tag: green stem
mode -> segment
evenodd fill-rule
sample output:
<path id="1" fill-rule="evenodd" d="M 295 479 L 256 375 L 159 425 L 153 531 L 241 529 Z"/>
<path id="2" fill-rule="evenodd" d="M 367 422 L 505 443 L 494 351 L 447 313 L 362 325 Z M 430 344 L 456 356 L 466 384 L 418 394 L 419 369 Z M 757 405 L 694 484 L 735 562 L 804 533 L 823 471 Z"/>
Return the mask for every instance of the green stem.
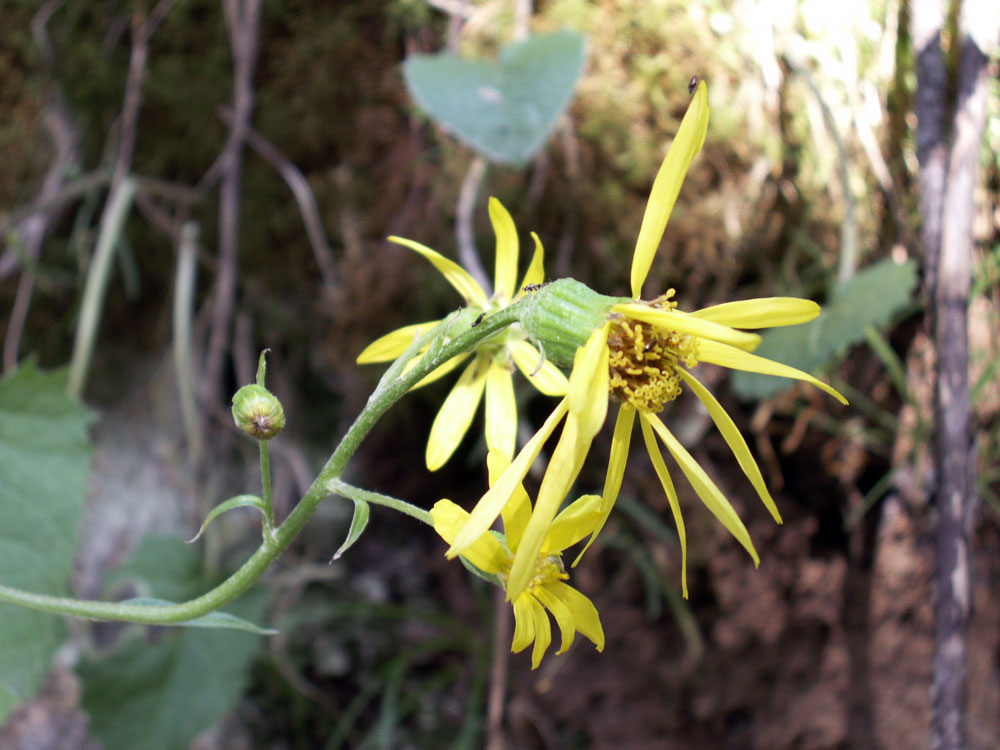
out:
<path id="1" fill-rule="evenodd" d="M 123 621 L 150 624 L 176 624 L 195 619 L 218 609 L 234 599 L 255 583 L 297 535 L 330 492 L 334 481 L 338 492 L 348 486 L 338 481 L 347 463 L 379 418 L 417 383 L 448 360 L 474 350 L 476 345 L 517 321 L 522 302 L 517 302 L 473 324 L 475 311 L 464 309 L 454 313 L 429 332 L 415 339 L 409 348 L 389 367 L 365 406 L 302 498 L 270 538 L 265 538 L 255 552 L 241 567 L 215 588 L 192 600 L 167 606 L 92 601 L 33 593 L 0 585 L 0 601 L 46 612 L 92 619 Z M 415 366 L 404 372 L 406 365 L 423 347 L 429 345 L 428 351 Z M 456 327 L 463 330 L 448 342 L 449 331 Z"/>
<path id="2" fill-rule="evenodd" d="M 414 518 L 428 525 L 433 526 L 433 522 L 429 513 L 425 510 L 397 498 L 362 489 L 349 484 L 339 479 L 332 479 L 327 488 L 330 493 L 351 499 L 387 507 Z"/>
<path id="3" fill-rule="evenodd" d="M 262 511 L 263 515 L 262 532 L 265 540 L 273 537 L 274 527 L 272 504 L 271 479 L 270 474 L 268 440 L 259 440 L 260 467 L 262 483 L 262 500 L 263 504 Z"/>

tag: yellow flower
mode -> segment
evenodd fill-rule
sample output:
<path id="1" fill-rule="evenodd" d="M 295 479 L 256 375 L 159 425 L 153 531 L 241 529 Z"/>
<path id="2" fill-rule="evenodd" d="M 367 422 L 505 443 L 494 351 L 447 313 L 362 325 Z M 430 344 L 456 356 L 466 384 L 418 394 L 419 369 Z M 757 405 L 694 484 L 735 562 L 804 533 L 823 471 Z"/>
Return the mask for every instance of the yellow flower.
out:
<path id="1" fill-rule="evenodd" d="M 562 641 L 559 653 L 567 652 L 577 631 L 592 641 L 600 652 L 604 647 L 604 635 L 597 610 L 587 597 L 564 582 L 568 577 L 560 553 L 593 532 L 600 519 L 601 496 L 591 495 L 580 498 L 557 515 L 547 529 L 535 558 L 531 578 L 524 590 L 511 600 L 515 619 L 515 629 L 511 650 L 517 654 L 533 642 L 532 669 L 537 668 L 551 642 L 551 629 L 546 609 L 552 614 L 560 630 Z M 495 575 L 505 587 L 512 562 L 519 548 L 531 514 L 531 502 L 519 482 L 503 512 L 506 545 L 489 531 L 484 532 L 461 553 L 463 557 L 482 572 Z M 430 511 L 435 530 L 450 544 L 470 514 L 449 500 L 441 499 Z M 488 457 L 491 480 L 496 479 L 509 466 L 509 460 L 494 450 Z"/>
<path id="2" fill-rule="evenodd" d="M 479 346 L 476 351 L 453 358 L 423 379 L 415 388 L 432 382 L 458 367 L 471 356 L 472 361 L 465 369 L 441 407 L 432 426 L 426 450 L 426 464 L 431 471 L 445 464 L 467 433 L 485 391 L 485 437 L 488 450 L 498 450 L 510 459 L 514 454 L 517 428 L 517 415 L 512 374 L 515 365 L 539 391 L 547 395 L 564 395 L 567 385 L 566 376 L 549 362 L 544 362 L 538 350 L 527 341 L 527 335 L 517 327 L 511 327 Z M 519 253 L 516 229 L 511 216 L 497 199 L 489 198 L 489 213 L 496 237 L 495 291 L 491 297 L 472 276 L 459 265 L 420 243 L 399 237 L 389 237 L 390 241 L 406 246 L 426 258 L 463 297 L 468 307 L 483 314 L 489 314 L 509 305 L 523 294 L 525 287 L 540 283 L 544 277 L 542 244 L 534 232 L 535 252 L 520 286 L 515 287 Z M 441 322 L 432 321 L 398 329 L 374 341 L 356 358 L 359 364 L 390 361 L 399 357 L 419 334 Z M 423 355 L 425 350 L 416 354 L 413 364 Z"/>
<path id="3" fill-rule="evenodd" d="M 821 308 L 812 301 L 794 298 L 764 298 L 722 304 L 689 313 L 677 310 L 672 290 L 648 303 L 638 298 L 689 165 L 703 144 L 709 116 L 706 86 L 701 82 L 653 185 L 635 249 L 631 275 L 632 301 L 612 300 L 604 320 L 576 351 L 567 394 L 537 434 L 525 445 L 508 470 L 481 499 L 447 551 L 453 557 L 491 525 L 564 415 L 566 423 L 541 484 L 538 498 L 511 569 L 507 597 L 517 597 L 530 580 L 530 565 L 542 543 L 544 532 L 578 474 L 594 436 L 604 422 L 609 394 L 620 403 L 600 511 L 602 517 L 591 536 L 592 543 L 616 500 L 625 467 L 635 416 L 638 412 L 643 439 L 671 507 L 681 544 L 683 592 L 686 596 L 686 535 L 677 495 L 656 438 L 666 447 L 704 504 L 749 552 L 756 565 L 760 561 L 744 524 L 722 492 L 656 414 L 687 385 L 702 402 L 762 501 L 777 521 L 782 520 L 757 465 L 732 419 L 690 370 L 702 361 L 734 369 L 794 378 L 814 384 L 846 403 L 836 390 L 803 371 L 751 354 L 761 337 L 741 330 L 803 323 L 817 316 Z"/>

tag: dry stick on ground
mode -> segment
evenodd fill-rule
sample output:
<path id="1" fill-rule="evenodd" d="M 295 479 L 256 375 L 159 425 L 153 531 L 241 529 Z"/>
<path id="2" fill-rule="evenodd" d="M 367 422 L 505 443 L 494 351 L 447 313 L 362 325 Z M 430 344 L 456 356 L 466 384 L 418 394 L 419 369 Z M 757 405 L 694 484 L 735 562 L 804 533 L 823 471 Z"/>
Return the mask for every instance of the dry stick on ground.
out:
<path id="1" fill-rule="evenodd" d="M 333 253 L 324 230 L 317 202 L 308 181 L 299 169 L 294 164 L 260 133 L 248 126 L 246 130 L 246 142 L 284 179 L 298 204 L 311 246 L 324 283 L 328 287 L 337 286 L 335 265 Z M 232 110 L 226 106 L 219 109 L 219 117 L 230 127 L 234 127 L 234 119 Z"/>
<path id="2" fill-rule="evenodd" d="M 965 748 L 964 722 L 967 668 L 967 633 L 971 602 L 969 546 L 971 511 L 976 486 L 970 481 L 971 439 L 968 381 L 968 347 L 967 314 L 970 289 L 974 192 L 979 176 L 979 157 L 985 126 L 988 50 L 1000 40 L 993 0 L 966 0 L 962 6 L 957 98 L 941 225 L 941 244 L 934 297 L 936 343 L 938 354 L 938 379 L 936 392 L 937 552 L 935 618 L 935 647 L 932 687 L 932 747 L 942 750 Z"/>
<path id="3" fill-rule="evenodd" d="M 254 100 L 252 77 L 256 57 L 261 5 L 260 0 L 223 0 L 223 7 L 229 31 L 234 61 L 234 78 L 233 123 L 221 157 L 217 163 L 223 171 L 220 193 L 219 220 L 219 262 L 213 293 L 214 302 L 204 378 L 202 382 L 202 403 L 212 408 L 218 405 L 218 393 L 221 383 L 224 360 L 230 344 L 230 329 L 236 293 L 240 186 L 243 143 L 246 137 Z"/>

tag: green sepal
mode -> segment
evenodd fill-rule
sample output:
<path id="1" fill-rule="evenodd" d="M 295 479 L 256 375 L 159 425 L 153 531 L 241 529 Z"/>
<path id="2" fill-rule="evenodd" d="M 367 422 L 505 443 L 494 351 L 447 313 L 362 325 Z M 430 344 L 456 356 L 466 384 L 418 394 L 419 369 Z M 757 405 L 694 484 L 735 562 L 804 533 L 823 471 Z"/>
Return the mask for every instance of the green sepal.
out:
<path id="1" fill-rule="evenodd" d="M 216 517 L 229 510 L 242 507 L 255 507 L 261 511 L 262 515 L 266 515 L 264 502 L 261 498 L 253 495 L 243 494 L 232 498 L 219 504 L 213 508 L 203 522 L 198 532 L 188 543 L 192 543 L 200 537 L 207 527 Z"/>
<path id="2" fill-rule="evenodd" d="M 547 359 L 559 367 L 572 367 L 577 349 L 585 344 L 593 331 L 607 320 L 611 306 L 633 300 L 599 294 L 580 282 L 568 277 L 544 285 L 528 294 L 519 317 L 520 324 Z"/>
<path id="3" fill-rule="evenodd" d="M 354 513 L 347 537 L 341 546 L 334 555 L 331 561 L 339 559 L 357 540 L 361 535 L 365 529 L 369 520 L 370 508 L 369 504 L 365 501 L 354 499 Z"/>

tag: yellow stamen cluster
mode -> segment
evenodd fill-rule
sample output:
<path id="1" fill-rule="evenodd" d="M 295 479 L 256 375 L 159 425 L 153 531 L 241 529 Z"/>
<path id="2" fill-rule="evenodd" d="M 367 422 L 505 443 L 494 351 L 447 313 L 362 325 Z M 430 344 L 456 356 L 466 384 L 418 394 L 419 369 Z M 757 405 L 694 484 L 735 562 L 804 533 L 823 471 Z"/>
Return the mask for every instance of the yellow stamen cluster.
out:
<path id="1" fill-rule="evenodd" d="M 657 413 L 663 410 L 665 404 L 677 398 L 681 392 L 681 378 L 676 369 L 679 362 L 690 368 L 697 363 L 697 338 L 622 317 L 613 320 L 608 338 L 611 393 L 640 410 Z M 653 306 L 672 310 L 677 304 L 670 300 L 673 289 L 653 302 Z"/>

